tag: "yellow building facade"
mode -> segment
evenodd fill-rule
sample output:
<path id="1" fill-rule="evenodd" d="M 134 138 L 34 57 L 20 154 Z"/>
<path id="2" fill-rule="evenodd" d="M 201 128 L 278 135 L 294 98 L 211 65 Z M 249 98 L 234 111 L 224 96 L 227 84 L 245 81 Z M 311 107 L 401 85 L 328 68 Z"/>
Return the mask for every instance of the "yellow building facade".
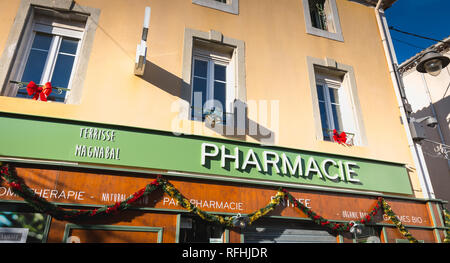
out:
<path id="1" fill-rule="evenodd" d="M 19 176 L 29 177 L 61 170 L 68 173 L 92 174 L 94 183 L 113 185 L 115 181 L 99 177 L 104 173 L 123 177 L 117 184 L 134 185 L 123 181 L 124 172 L 136 174 L 137 178 L 162 174 L 177 187 L 193 195 L 191 203 L 212 213 L 245 214 L 264 205 L 249 205 L 250 197 L 240 196 L 242 202 L 234 201 L 232 194 L 239 186 L 263 192 L 272 184 L 318 196 L 311 208 L 330 214 L 318 205 L 333 193 L 352 200 L 347 194 L 369 199 L 379 195 L 392 199 L 392 207 L 405 212 L 403 222 L 417 238 L 426 242 L 441 242 L 444 238 L 440 201 L 424 198 L 406 133 L 383 45 L 374 4 L 343 0 L 323 1 L 289 0 L 276 1 L 152 0 L 66 0 L 58 1 L 32 0 L 2 0 L 0 12 L 0 111 L 3 117 L 2 129 L 12 120 L 29 120 L 34 124 L 11 124 L 1 137 L 9 137 L 17 129 L 17 138 L 26 137 L 36 127 L 36 134 L 46 134 L 54 123 L 81 125 L 69 137 L 97 143 L 108 142 L 101 129 L 109 131 L 109 147 L 119 149 L 107 162 L 103 156 L 95 158 L 89 146 L 84 154 L 81 143 L 74 142 L 71 149 L 39 149 L 48 153 L 42 155 L 14 149 L 15 137 L 0 154 L 3 163 L 16 165 Z M 203 140 L 194 160 L 217 163 L 218 172 L 209 172 L 196 168 L 166 165 L 169 161 L 161 160 L 161 164 L 137 160 L 130 152 L 144 144 L 145 134 L 161 134 L 171 139 L 194 138 Z M 196 224 L 201 224 L 198 218 L 186 218 L 183 208 L 170 206 L 170 200 L 163 197 L 157 206 L 143 209 L 149 213 L 165 213 L 165 226 L 149 215 L 148 219 L 136 218 L 131 225 L 165 229 L 146 232 L 149 236 L 136 235 L 138 242 L 183 242 Z M 345 186 L 317 183 L 287 182 L 269 177 L 257 178 L 244 169 L 258 169 L 260 174 L 268 173 L 267 165 L 278 166 L 282 178 L 284 152 L 296 152 L 335 156 L 328 161 L 305 159 L 297 167 L 303 170 L 303 176 L 316 171 L 318 180 L 333 177 L 330 166 L 340 169 L 346 165 L 347 180 Z M 56 242 L 71 240 L 98 242 L 133 242 L 132 238 L 124 235 L 115 240 L 89 240 L 87 233 L 94 230 L 59 220 L 46 228 L 43 241 Z M 402 168 L 402 190 L 384 188 L 386 178 L 370 179 L 372 187 L 365 188 L 364 177 L 351 177 L 364 170 L 357 160 Z M 200 241 L 248 242 L 254 237 L 245 230 L 225 229 Z M 136 46 L 141 43 L 146 6 L 151 8 L 146 44 L 145 69 L 141 74 L 136 73 Z M 213 208 L 209 193 L 201 194 L 205 183 L 220 192 L 227 186 L 229 210 Z M 48 184 L 49 194 L 34 191 L 39 195 L 65 204 L 106 205 L 125 199 L 104 198 L 99 201 L 59 199 Z M 397 233 L 393 223 L 381 220 L 375 224 L 380 242 L 391 242 L 405 238 Z M 42 85 L 49 81 L 54 86 L 47 101 L 33 100 L 26 87 L 31 80 Z M 46 145 L 59 144 L 66 140 L 63 134 L 25 138 L 20 147 L 39 147 L 25 142 L 42 138 Z M 218 109 L 207 105 L 210 99 L 222 102 L 216 125 L 209 123 L 206 110 Z M 183 144 L 177 149 L 178 142 L 163 144 L 153 152 L 180 152 L 197 145 Z M 361 220 L 359 216 L 345 216 L 352 208 L 339 211 L 338 223 Z M 277 212 L 264 223 L 277 228 L 285 213 Z M 5 193 L 11 188 L 4 185 L 4 194 L 1 198 L 20 207 L 24 202 Z M 345 144 L 334 141 L 332 129 L 347 133 Z M 338 242 L 359 241 L 341 233 L 332 237 Z M 259 165 L 247 154 L 254 146 L 262 151 L 255 150 Z M 110 231 L 116 231 L 125 224 L 103 224 Z M 82 184 L 66 174 L 73 186 L 83 188 Z M 61 240 L 64 224 L 72 227 Z M 202 197 L 210 203 L 206 206 L 199 201 Z M 228 176 L 233 173 L 234 165 L 240 174 Z M 99 130 L 97 136 L 91 131 L 92 127 Z M 407 208 L 408 201 L 418 208 Z M 268 158 L 270 149 L 277 153 Z M 34 123 L 45 122 L 44 128 Z M 247 208 L 238 209 L 240 202 Z M 290 165 L 295 168 L 293 156 Z"/>

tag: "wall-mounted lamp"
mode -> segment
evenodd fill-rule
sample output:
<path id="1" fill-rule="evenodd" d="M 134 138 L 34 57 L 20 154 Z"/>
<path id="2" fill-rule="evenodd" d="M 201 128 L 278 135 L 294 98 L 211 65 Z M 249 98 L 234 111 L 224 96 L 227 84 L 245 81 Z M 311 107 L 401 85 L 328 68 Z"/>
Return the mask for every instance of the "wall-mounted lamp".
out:
<path id="1" fill-rule="evenodd" d="M 417 119 L 413 118 L 410 119 L 409 128 L 410 126 L 411 135 L 414 141 L 420 141 L 424 139 L 426 139 L 425 129 L 425 125 L 430 128 L 434 128 L 438 125 L 437 119 L 431 116 L 427 116 L 422 118 Z"/>
<path id="2" fill-rule="evenodd" d="M 449 58 L 445 56 L 441 55 L 435 51 L 429 51 L 422 56 L 417 66 L 416 65 L 416 70 L 422 73 L 428 73 L 433 76 L 438 76 L 443 68 L 445 68 L 450 62 L 450 58 Z"/>
<path id="3" fill-rule="evenodd" d="M 142 36 L 140 44 L 137 45 L 136 56 L 134 72 L 135 75 L 142 76 L 144 73 L 146 61 L 147 46 L 146 42 L 147 42 L 148 31 L 150 19 L 151 9 L 150 7 L 146 7 L 145 10 L 145 16 L 144 20 Z"/>

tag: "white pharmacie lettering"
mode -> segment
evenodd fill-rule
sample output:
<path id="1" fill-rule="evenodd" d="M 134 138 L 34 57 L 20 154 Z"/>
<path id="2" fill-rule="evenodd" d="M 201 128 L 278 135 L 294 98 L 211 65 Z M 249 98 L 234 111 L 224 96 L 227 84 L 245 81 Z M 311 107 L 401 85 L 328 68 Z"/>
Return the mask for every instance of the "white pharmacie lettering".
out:
<path id="1" fill-rule="evenodd" d="M 350 166 L 358 167 L 359 166 L 355 163 L 351 162 L 344 162 L 344 164 L 346 172 L 346 177 L 347 181 L 355 183 L 359 183 L 360 182 L 359 179 L 357 179 L 353 178 L 352 173 L 355 177 L 357 175 L 355 171 L 351 170 Z"/>
<path id="2" fill-rule="evenodd" d="M 201 148 L 201 165 L 203 165 L 203 167 L 206 163 L 206 158 L 209 157 L 214 157 L 218 155 L 219 151 L 218 147 L 214 144 L 204 143 L 202 143 Z M 211 148 L 214 150 L 211 152 L 207 152 L 207 148 Z"/>
<path id="3" fill-rule="evenodd" d="M 314 159 L 313 157 L 310 157 L 308 161 L 306 172 L 305 171 L 306 177 L 309 177 L 310 172 L 315 172 L 320 178 L 324 178 L 323 177 L 317 163 Z"/>
<path id="4" fill-rule="evenodd" d="M 336 180 L 339 176 L 339 174 L 335 174 L 332 176 L 328 173 L 327 164 L 330 163 L 335 166 L 338 164 L 333 160 L 331 159 L 327 159 L 323 161 L 322 161 L 321 165 L 323 173 L 324 173 L 325 177 L 326 177 L 331 180 Z"/>
<path id="5" fill-rule="evenodd" d="M 268 172 L 268 164 L 270 164 L 275 168 L 277 173 L 279 174 L 280 172 L 279 167 L 278 169 L 277 163 L 278 163 L 280 158 L 279 157 L 277 153 L 269 151 L 263 151 L 264 169 L 265 172 Z M 273 158 L 274 159 L 269 159 L 268 157 L 270 154 Z"/>
<path id="6" fill-rule="evenodd" d="M 246 170 L 247 169 L 247 165 L 252 165 L 256 166 L 256 167 L 260 172 L 262 171 L 256 156 L 253 150 L 251 148 L 247 153 L 247 155 L 244 161 L 242 168 L 242 170 Z"/>
<path id="7" fill-rule="evenodd" d="M 213 162 L 220 166 L 220 167 L 229 171 L 233 166 L 230 162 L 234 162 L 234 167 L 237 170 L 241 173 L 249 173 L 255 169 L 261 173 L 270 173 L 274 171 L 281 176 L 287 175 L 295 177 L 299 179 L 311 179 L 315 176 L 324 181 L 328 181 L 336 183 L 347 182 L 357 184 L 361 184 L 357 171 L 358 166 L 357 162 L 345 161 L 333 158 L 325 158 L 318 156 L 311 156 L 304 158 L 299 154 L 278 152 L 261 149 L 257 149 L 247 148 L 246 152 L 241 151 L 237 145 L 227 149 L 226 145 L 217 145 L 213 143 L 205 143 L 201 143 L 201 165 L 211 168 Z"/>
<path id="8" fill-rule="evenodd" d="M 303 170 L 302 166 L 301 157 L 300 155 L 297 155 L 293 167 L 289 160 L 289 159 L 284 152 L 282 155 L 282 168 L 283 174 L 288 174 L 288 173 L 295 176 L 298 172 L 299 176 L 302 176 L 303 174 Z"/>

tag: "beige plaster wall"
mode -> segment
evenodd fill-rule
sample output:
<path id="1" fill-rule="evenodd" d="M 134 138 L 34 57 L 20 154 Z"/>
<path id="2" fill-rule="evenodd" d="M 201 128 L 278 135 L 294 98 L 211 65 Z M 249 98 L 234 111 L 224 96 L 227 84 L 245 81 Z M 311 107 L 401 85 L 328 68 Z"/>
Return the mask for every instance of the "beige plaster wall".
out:
<path id="1" fill-rule="evenodd" d="M 344 39 L 342 42 L 306 34 L 301 0 L 240 0 L 239 16 L 192 4 L 191 0 L 77 0 L 76 4 L 101 9 L 80 103 L 76 105 L 40 102 L 10 97 L 0 97 L 0 111 L 14 112 L 164 130 L 170 130 L 177 112 L 171 112 L 171 107 L 181 96 L 184 29 L 189 28 L 206 32 L 213 30 L 221 32 L 224 36 L 245 41 L 247 100 L 279 100 L 279 124 L 275 144 L 288 147 L 403 163 L 413 166 L 412 158 L 407 142 L 380 37 L 373 8 L 345 0 L 336 0 Z M 307 56 L 324 59 L 328 57 L 354 68 L 356 81 L 367 137 L 368 145 L 363 147 L 344 147 L 335 143 L 316 140 L 311 97 L 307 69 Z M 135 76 L 133 71 L 136 46 L 140 41 L 145 6 L 151 6 L 151 17 L 148 41 L 149 72 L 142 78 Z M 21 0 L 0 0 L 0 52 L 5 52 L 7 38 Z M 419 184 L 413 172 L 412 182 L 415 192 L 420 193 Z M 258 116 L 257 111 L 249 111 L 249 118 L 257 122 Z M 222 137 L 206 129 L 204 135 Z M 254 138 L 247 136 L 243 139 L 257 142 Z"/>

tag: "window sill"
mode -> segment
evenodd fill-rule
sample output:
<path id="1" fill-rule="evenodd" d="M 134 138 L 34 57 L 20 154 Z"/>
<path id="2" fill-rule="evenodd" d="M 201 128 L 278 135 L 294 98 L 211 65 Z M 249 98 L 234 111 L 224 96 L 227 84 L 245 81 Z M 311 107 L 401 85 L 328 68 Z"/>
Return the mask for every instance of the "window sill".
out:
<path id="1" fill-rule="evenodd" d="M 239 13 L 239 0 L 234 0 L 229 4 L 225 4 L 217 1 L 211 0 L 192 0 L 192 3 L 195 4 L 214 9 L 233 14 L 238 15 Z"/>
<path id="2" fill-rule="evenodd" d="M 335 33 L 324 30 L 317 28 L 311 27 L 307 27 L 307 33 L 311 35 L 322 37 L 337 41 L 344 42 L 344 40 L 343 35 L 339 33 Z"/>

